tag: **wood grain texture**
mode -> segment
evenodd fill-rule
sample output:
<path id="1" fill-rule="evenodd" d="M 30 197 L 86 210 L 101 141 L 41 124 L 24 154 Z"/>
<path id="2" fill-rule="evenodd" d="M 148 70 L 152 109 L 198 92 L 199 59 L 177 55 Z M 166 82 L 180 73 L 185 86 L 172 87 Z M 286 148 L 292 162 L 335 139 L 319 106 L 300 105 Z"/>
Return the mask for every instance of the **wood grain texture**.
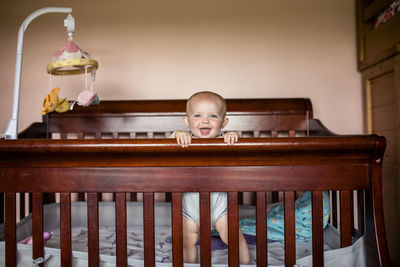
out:
<path id="1" fill-rule="evenodd" d="M 147 192 L 143 194 L 143 215 L 144 221 L 143 219 L 144 242 L 144 266 L 155 267 L 155 253 L 154 249 L 155 239 L 155 233 L 154 226 L 155 222 L 154 213 L 154 193 Z"/>
<path id="2" fill-rule="evenodd" d="M 200 262 L 201 266 L 211 267 L 211 232 L 210 209 L 210 192 L 201 192 L 199 198 L 200 196 L 200 209 L 201 213 L 200 220 Z"/>
<path id="3" fill-rule="evenodd" d="M 239 266 L 239 238 L 238 234 L 239 230 L 238 218 L 239 214 L 238 199 L 238 192 L 229 192 L 228 195 L 228 249 L 228 260 L 229 266 Z"/>
<path id="4" fill-rule="evenodd" d="M 172 205 L 171 209 L 172 215 L 172 234 L 173 238 L 172 240 L 173 246 L 172 251 L 173 249 L 173 266 L 183 266 L 183 244 L 182 221 L 182 193 L 172 193 L 172 199 L 171 203 Z"/>
<path id="5" fill-rule="evenodd" d="M 17 265 L 16 239 L 16 198 L 15 193 L 5 193 L 5 231 L 6 229 L 5 238 L 5 248 L 6 258 L 5 262 L 7 267 L 13 267 Z"/>
<path id="6" fill-rule="evenodd" d="M 286 191 L 284 194 L 284 230 L 285 236 L 284 240 L 285 244 L 285 266 L 293 266 L 296 262 L 296 248 L 295 225 L 295 192 L 291 191 Z"/>
<path id="7" fill-rule="evenodd" d="M 33 195 L 32 204 L 33 202 L 32 223 L 32 237 L 33 241 L 32 250 L 32 255 L 33 259 L 37 259 L 42 257 L 44 256 L 43 229 L 43 193 L 39 193 L 35 192 Z M 44 265 L 40 264 L 41 267 Z"/>
<path id="8" fill-rule="evenodd" d="M 127 266 L 128 263 L 127 258 L 128 258 L 127 253 L 127 220 L 126 199 L 126 195 L 123 191 L 122 193 L 116 193 L 115 203 L 116 237 L 116 248 L 117 266 Z"/>
<path id="9" fill-rule="evenodd" d="M 267 266 L 268 264 L 267 236 L 267 205 L 266 192 L 257 192 L 256 195 L 256 238 L 257 246 L 256 244 L 257 254 L 257 262 L 258 266 Z"/>
<path id="10" fill-rule="evenodd" d="M 99 266 L 99 260 L 100 262 L 99 253 L 99 224 L 98 197 L 98 193 L 89 192 L 87 198 L 87 213 L 88 219 L 87 217 L 88 227 L 88 251 L 89 267 Z"/>
<path id="11" fill-rule="evenodd" d="M 322 191 L 313 191 L 312 194 L 312 244 L 313 266 L 316 267 L 324 267 L 324 254 L 323 250 L 324 246 L 323 225 L 323 206 Z"/>
<path id="12" fill-rule="evenodd" d="M 61 252 L 61 267 L 68 267 L 72 266 L 72 254 L 71 231 L 71 197 L 70 193 L 61 193 L 60 196 L 60 236 L 61 240 L 60 244 Z"/>

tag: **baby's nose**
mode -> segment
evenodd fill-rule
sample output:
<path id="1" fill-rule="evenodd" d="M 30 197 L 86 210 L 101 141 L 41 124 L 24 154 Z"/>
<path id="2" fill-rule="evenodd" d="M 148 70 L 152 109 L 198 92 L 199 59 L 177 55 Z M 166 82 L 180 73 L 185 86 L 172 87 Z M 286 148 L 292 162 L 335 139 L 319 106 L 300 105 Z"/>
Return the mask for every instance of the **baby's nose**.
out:
<path id="1" fill-rule="evenodd" d="M 204 123 L 208 123 L 209 122 L 209 118 L 207 117 L 203 117 L 202 122 Z"/>

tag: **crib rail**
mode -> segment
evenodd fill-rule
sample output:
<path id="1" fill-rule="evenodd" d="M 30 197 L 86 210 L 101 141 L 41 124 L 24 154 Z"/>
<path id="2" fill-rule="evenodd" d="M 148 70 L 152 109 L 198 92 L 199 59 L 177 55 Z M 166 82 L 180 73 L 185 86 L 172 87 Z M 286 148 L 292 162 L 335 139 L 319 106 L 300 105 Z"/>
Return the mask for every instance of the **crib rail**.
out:
<path id="1" fill-rule="evenodd" d="M 256 192 L 257 214 L 257 266 L 267 266 L 266 213 L 266 192 L 284 191 L 285 223 L 285 266 L 295 265 L 294 200 L 296 191 L 312 191 L 313 253 L 313 266 L 323 266 L 322 190 L 340 190 L 341 208 L 341 243 L 343 247 L 351 244 L 351 233 L 350 192 L 354 190 L 364 190 L 366 204 L 373 208 L 366 209 L 366 230 L 367 244 L 372 247 L 368 260 L 371 265 L 388 266 L 388 261 L 383 219 L 381 179 L 382 158 L 385 145 L 385 139 L 374 135 L 362 136 L 275 138 L 243 138 L 237 144 L 229 146 L 217 139 L 193 140 L 192 146 L 183 149 L 172 140 L 165 139 L 153 140 L 0 140 L 0 192 L 5 192 L 6 256 L 6 266 L 16 266 L 15 192 L 33 192 L 33 258 L 43 257 L 43 193 L 57 192 L 61 193 L 60 204 L 62 215 L 60 219 L 62 266 L 71 266 L 70 213 L 70 193 L 81 192 L 88 194 L 89 266 L 97 266 L 99 262 L 98 217 L 98 192 L 111 192 L 116 194 L 117 258 L 118 266 L 126 266 L 126 193 L 143 192 L 145 249 L 145 266 L 155 266 L 154 255 L 154 192 L 172 192 L 173 258 L 174 266 L 182 266 L 182 192 L 199 192 L 202 213 L 200 254 L 202 266 L 211 266 L 209 192 L 228 192 L 229 240 L 229 266 L 238 266 L 238 192 Z"/>

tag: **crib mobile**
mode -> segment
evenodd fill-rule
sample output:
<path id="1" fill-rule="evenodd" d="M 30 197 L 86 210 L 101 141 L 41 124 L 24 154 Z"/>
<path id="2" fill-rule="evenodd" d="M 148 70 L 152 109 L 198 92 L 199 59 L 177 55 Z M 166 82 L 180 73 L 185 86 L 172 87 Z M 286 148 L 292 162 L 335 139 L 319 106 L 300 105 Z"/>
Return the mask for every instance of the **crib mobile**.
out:
<path id="1" fill-rule="evenodd" d="M 76 100 L 72 102 L 70 108 L 66 99 L 59 100 L 57 95 L 59 88 L 57 87 L 52 90 L 58 91 L 53 96 L 53 101 L 50 101 L 52 109 L 49 110 L 46 105 L 47 101 L 46 100 L 51 100 L 51 97 L 46 97 L 42 111 L 42 116 L 52 111 L 65 112 L 73 108 L 75 104 L 83 106 L 88 106 L 92 104 L 99 104 L 99 98 L 93 88 L 96 72 L 98 65 L 97 61 L 91 58 L 88 53 L 82 50 L 72 41 L 73 39 L 72 35 L 69 35 L 68 40 L 60 49 L 58 49 L 51 63 L 47 67 L 47 73 L 49 73 L 50 79 L 50 85 L 53 89 L 52 75 L 68 75 L 85 74 L 85 89 L 77 96 Z"/>
<path id="2" fill-rule="evenodd" d="M 85 89 L 80 93 L 75 101 L 71 103 L 70 108 L 67 99 L 60 100 L 58 97 L 59 88 L 52 89 L 45 99 L 42 111 L 43 115 L 53 111 L 64 112 L 72 108 L 76 102 L 79 105 L 86 106 L 99 103 L 99 98 L 93 89 L 93 85 L 95 78 L 96 71 L 98 67 L 98 62 L 90 57 L 88 53 L 84 52 L 72 41 L 75 28 L 75 22 L 71 8 L 55 7 L 47 7 L 35 11 L 26 18 L 20 26 L 18 34 L 16 60 L 15 70 L 13 103 L 12 116 L 9 121 L 7 128 L 4 134 L 5 139 L 17 139 L 18 127 L 19 100 L 20 94 L 20 85 L 22 64 L 23 42 L 23 35 L 28 25 L 38 16 L 48 13 L 68 13 L 67 17 L 64 21 L 64 26 L 67 28 L 68 40 L 56 53 L 51 63 L 47 67 L 47 71 L 50 75 L 50 84 L 52 88 L 52 76 L 57 75 L 68 75 L 85 74 Z M 88 74 L 91 77 L 89 85 Z"/>

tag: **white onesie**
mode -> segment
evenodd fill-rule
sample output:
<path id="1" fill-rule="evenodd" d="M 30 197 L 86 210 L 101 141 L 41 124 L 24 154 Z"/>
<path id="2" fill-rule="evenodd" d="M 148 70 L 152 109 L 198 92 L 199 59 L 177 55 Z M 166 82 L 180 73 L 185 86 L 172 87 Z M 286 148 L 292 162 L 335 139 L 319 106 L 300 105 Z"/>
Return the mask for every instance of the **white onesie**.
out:
<path id="1" fill-rule="evenodd" d="M 183 215 L 188 218 L 194 221 L 196 225 L 200 227 L 200 217 L 199 210 L 200 212 L 199 201 L 199 193 L 182 193 L 182 203 Z M 212 228 L 214 228 L 216 221 L 222 216 L 227 213 L 227 192 L 211 192 L 210 195 L 211 224 Z"/>

